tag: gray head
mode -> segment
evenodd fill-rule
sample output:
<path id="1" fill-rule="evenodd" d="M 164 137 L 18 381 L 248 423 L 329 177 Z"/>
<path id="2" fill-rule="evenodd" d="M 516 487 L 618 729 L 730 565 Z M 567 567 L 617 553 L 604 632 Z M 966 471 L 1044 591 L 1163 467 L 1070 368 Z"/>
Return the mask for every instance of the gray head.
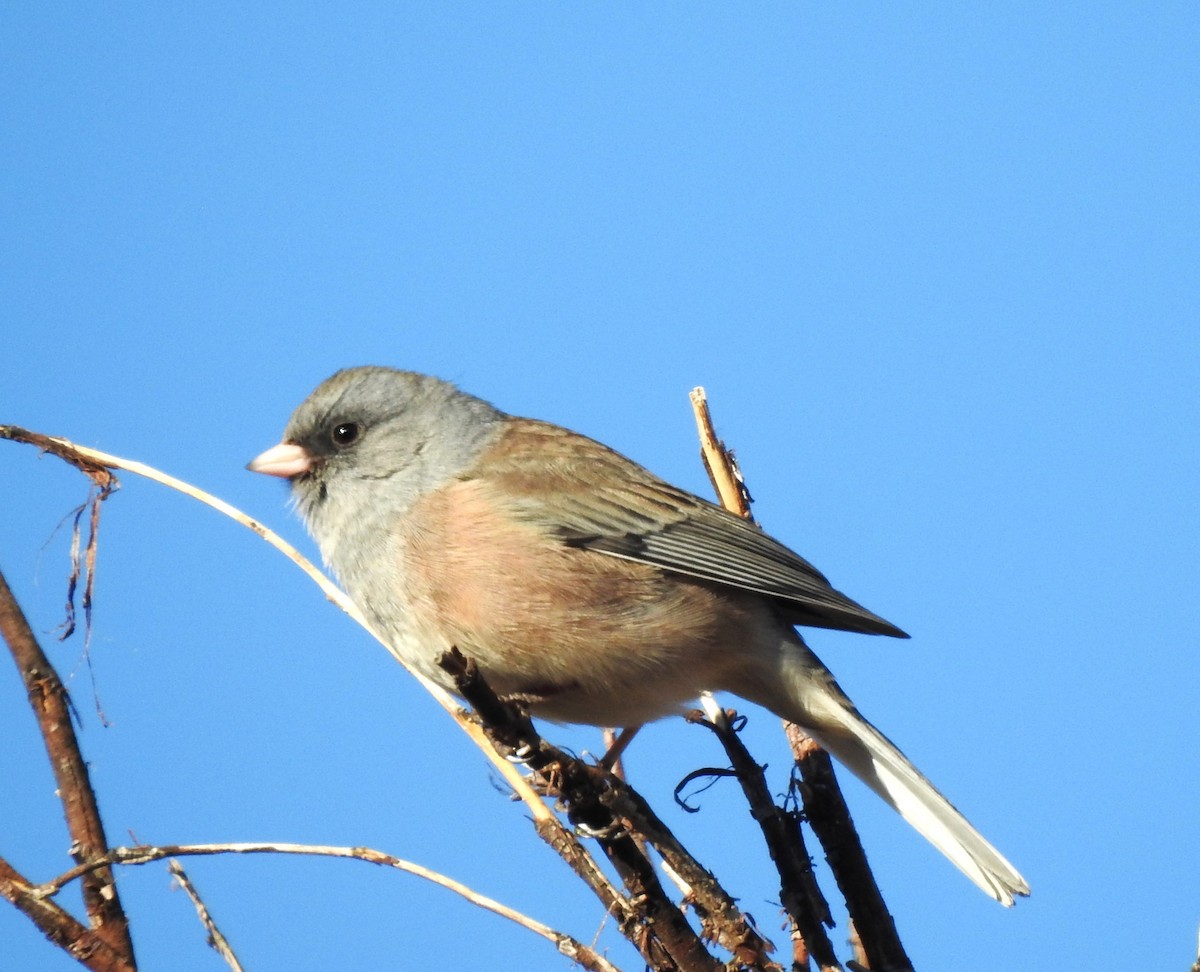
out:
<path id="1" fill-rule="evenodd" d="M 327 561 L 334 561 L 333 549 L 338 539 L 382 515 L 401 513 L 425 493 L 441 485 L 468 466 L 495 439 L 505 415 L 486 402 L 457 390 L 453 385 L 428 375 L 368 365 L 342 370 L 320 384 L 294 412 L 285 429 L 282 442 L 253 460 L 247 468 L 290 479 L 296 506 L 320 545 Z"/>

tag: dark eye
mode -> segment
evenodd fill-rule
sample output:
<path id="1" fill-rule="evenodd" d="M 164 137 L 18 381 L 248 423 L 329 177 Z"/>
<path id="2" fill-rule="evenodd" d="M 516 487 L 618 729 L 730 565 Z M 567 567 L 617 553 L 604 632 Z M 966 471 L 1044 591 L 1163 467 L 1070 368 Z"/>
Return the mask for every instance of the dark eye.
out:
<path id="1" fill-rule="evenodd" d="M 354 422 L 340 423 L 333 427 L 331 434 L 331 440 L 336 448 L 345 448 L 355 443 L 361 435 L 361 426 Z"/>

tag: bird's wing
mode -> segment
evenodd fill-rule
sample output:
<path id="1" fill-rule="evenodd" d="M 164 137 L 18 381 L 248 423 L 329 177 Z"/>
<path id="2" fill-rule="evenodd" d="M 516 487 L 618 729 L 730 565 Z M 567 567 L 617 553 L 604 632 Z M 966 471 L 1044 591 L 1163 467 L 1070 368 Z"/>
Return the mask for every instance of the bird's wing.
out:
<path id="1" fill-rule="evenodd" d="M 816 568 L 750 522 L 666 482 L 602 444 L 556 426 L 527 419 L 513 419 L 500 440 L 489 451 L 486 476 L 515 515 L 557 535 L 568 545 L 656 566 L 661 569 L 770 597 L 791 623 L 907 638 L 904 632 L 837 591 Z"/>

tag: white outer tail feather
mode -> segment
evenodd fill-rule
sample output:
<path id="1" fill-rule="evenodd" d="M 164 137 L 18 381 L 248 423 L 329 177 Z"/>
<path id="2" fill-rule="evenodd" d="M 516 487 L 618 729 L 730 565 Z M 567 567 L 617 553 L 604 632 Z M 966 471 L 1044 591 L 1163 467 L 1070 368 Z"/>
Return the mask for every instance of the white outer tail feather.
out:
<path id="1" fill-rule="evenodd" d="M 891 742 L 855 712 L 843 710 L 844 734 L 827 729 L 812 734 L 835 757 L 873 790 L 980 888 L 1005 906 L 1013 906 L 1015 895 L 1028 895 L 1029 887 L 1021 875 L 903 755 Z"/>
<path id="2" fill-rule="evenodd" d="M 982 890 L 1005 906 L 1012 906 L 1016 895 L 1029 895 L 1030 888 L 1022 876 L 913 765 L 883 734 L 862 717 L 838 686 L 827 669 L 804 645 L 786 644 L 782 661 L 788 697 L 784 705 L 768 704 L 777 714 L 802 726 L 839 761 L 882 798 Z"/>

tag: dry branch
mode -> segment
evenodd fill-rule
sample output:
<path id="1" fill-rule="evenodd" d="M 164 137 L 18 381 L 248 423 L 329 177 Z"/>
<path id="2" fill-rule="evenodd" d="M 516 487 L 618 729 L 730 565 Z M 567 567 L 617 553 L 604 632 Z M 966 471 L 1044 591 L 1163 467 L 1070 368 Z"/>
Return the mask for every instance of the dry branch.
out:
<path id="1" fill-rule="evenodd" d="M 753 927 L 710 872 L 703 868 L 683 847 L 635 790 L 605 767 L 588 764 L 543 740 L 526 714 L 515 705 L 497 698 L 481 677 L 473 663 L 452 651 L 440 663 L 454 677 L 459 692 L 471 703 L 496 748 L 521 762 L 539 776 L 548 795 L 561 801 L 576 828 L 595 839 L 626 885 L 622 910 L 614 911 L 613 888 L 607 881 L 596 887 L 590 875 L 582 874 L 653 969 L 720 969 L 695 935 L 679 907 L 666 894 L 639 842 L 649 843 L 661 855 L 671 871 L 690 887 L 689 901 L 701 919 L 704 935 L 731 951 L 737 968 L 778 969 L 768 956 L 772 947 Z"/>
<path id="2" fill-rule="evenodd" d="M 766 782 L 764 768 L 755 761 L 740 739 L 732 719 L 706 720 L 697 712 L 689 719 L 711 729 L 718 737 L 724 747 L 751 809 L 751 815 L 758 823 L 780 877 L 780 899 L 785 911 L 805 942 L 807 952 L 822 972 L 839 972 L 841 966 L 824 926 L 833 924 L 828 905 L 816 883 L 797 816 L 775 805 Z"/>
<path id="3" fill-rule="evenodd" d="M 287 842 L 239 842 L 174 845 L 136 845 L 111 848 L 102 861 L 75 867 L 48 881 L 29 890 L 39 900 L 49 899 L 93 868 L 106 865 L 139 865 L 178 857 L 232 854 L 287 854 L 351 859 L 397 870 L 419 877 L 459 895 L 471 903 L 516 923 L 555 944 L 559 951 L 571 957 L 576 953 L 583 958 L 576 960 L 586 968 L 604 972 L 613 972 L 612 966 L 576 940 L 445 875 L 410 861 L 367 847 L 300 844 Z"/>
<path id="4" fill-rule="evenodd" d="M 137 972 L 132 958 L 115 950 L 93 930 L 85 926 L 62 908 L 39 893 L 40 889 L 20 874 L 4 859 L 0 857 L 0 895 L 28 917 L 47 939 L 93 972 Z"/>
<path id="5" fill-rule="evenodd" d="M 207 907 L 179 862 L 172 859 L 168 861 L 168 870 L 191 901 L 208 936 L 208 942 L 234 972 L 244 972 L 243 966 L 237 958 L 224 934 L 220 931 Z"/>
<path id="6" fill-rule="evenodd" d="M 95 795 L 71 720 L 69 698 L 60 678 L 40 646 L 4 578 L 0 572 L 0 630 L 15 661 L 37 720 L 55 778 L 72 844 L 71 852 L 76 861 L 87 863 L 107 853 L 108 846 Z M 99 868 L 89 872 L 82 885 L 83 899 L 94 935 L 132 968 L 134 963 L 132 942 L 111 869 Z"/>
<path id="7" fill-rule="evenodd" d="M 866 955 L 870 968 L 884 972 L 903 972 L 913 967 L 902 945 L 893 919 L 875 880 L 835 775 L 831 757 L 800 728 L 789 724 L 785 728 L 794 759 L 804 782 L 802 789 L 806 818 L 825 850 L 828 863 L 846 903 L 856 936 Z"/>

